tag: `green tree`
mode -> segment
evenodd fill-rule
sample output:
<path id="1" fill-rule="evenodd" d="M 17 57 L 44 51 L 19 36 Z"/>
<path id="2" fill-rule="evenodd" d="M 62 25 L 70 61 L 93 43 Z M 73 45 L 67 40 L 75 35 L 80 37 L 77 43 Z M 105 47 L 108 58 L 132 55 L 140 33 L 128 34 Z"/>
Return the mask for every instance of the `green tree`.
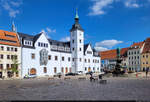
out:
<path id="1" fill-rule="evenodd" d="M 15 75 L 18 71 L 19 73 L 18 66 L 21 64 L 18 62 L 17 55 L 14 55 L 12 59 L 13 64 L 12 64 L 11 68 L 13 75 L 15 72 Z"/>

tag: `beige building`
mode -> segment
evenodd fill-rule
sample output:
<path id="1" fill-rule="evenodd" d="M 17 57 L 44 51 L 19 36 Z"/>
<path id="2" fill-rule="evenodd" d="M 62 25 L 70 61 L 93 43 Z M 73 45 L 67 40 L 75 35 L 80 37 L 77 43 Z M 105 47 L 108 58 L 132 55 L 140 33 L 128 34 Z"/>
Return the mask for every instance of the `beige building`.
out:
<path id="1" fill-rule="evenodd" d="M 141 55 L 141 71 L 145 71 L 147 69 L 145 68 L 150 68 L 150 38 L 148 38 L 144 41 L 145 43 L 144 48 Z"/>
<path id="2" fill-rule="evenodd" d="M 21 49 L 17 33 L 13 32 L 3 31 L 5 30 L 0 30 L 0 78 L 5 78 L 18 77 L 18 79 L 21 75 Z"/>

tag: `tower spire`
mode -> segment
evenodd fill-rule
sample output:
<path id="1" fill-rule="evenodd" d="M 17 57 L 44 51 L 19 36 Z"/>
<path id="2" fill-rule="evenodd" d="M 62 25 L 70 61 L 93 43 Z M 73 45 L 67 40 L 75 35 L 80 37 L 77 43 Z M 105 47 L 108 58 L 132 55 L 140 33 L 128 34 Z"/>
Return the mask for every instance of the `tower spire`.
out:
<path id="1" fill-rule="evenodd" d="M 12 32 L 17 32 L 16 29 L 14 22 L 13 20 L 12 22 Z"/>
<path id="2" fill-rule="evenodd" d="M 76 7 L 76 14 L 75 19 L 79 19 L 78 13 L 78 9 Z"/>

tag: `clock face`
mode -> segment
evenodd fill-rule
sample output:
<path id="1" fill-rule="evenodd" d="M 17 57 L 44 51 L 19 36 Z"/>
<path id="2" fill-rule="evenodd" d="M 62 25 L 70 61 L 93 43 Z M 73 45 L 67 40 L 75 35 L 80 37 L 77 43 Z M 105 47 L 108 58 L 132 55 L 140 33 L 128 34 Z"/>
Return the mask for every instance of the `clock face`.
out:
<path id="1" fill-rule="evenodd" d="M 40 52 L 40 65 L 47 65 L 48 59 L 48 51 L 46 49 L 42 49 Z"/>

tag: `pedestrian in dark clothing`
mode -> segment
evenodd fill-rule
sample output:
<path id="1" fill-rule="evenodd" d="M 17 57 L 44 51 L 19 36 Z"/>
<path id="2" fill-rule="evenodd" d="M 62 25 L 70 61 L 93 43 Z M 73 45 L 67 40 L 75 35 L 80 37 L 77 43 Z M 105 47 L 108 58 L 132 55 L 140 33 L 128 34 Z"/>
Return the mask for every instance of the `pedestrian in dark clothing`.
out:
<path id="1" fill-rule="evenodd" d="M 102 76 L 103 75 L 99 74 L 99 79 L 102 80 Z"/>
<path id="2" fill-rule="evenodd" d="M 149 68 L 146 68 L 146 79 L 149 71 Z"/>

